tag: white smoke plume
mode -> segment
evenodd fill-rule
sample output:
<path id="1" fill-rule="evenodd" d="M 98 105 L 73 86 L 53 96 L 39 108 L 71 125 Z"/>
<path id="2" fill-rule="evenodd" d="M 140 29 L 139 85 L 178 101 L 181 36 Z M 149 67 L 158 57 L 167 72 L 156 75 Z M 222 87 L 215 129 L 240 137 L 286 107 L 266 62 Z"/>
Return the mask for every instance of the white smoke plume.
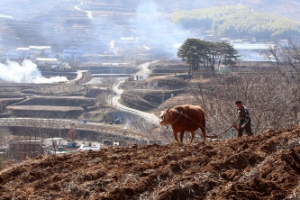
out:
<path id="1" fill-rule="evenodd" d="M 13 19 L 13 17 L 8 15 L 4 15 L 0 14 L 0 18 Z"/>
<path id="2" fill-rule="evenodd" d="M 0 63 L 0 80 L 3 80 L 8 82 L 23 83 L 46 83 L 63 82 L 68 81 L 66 77 L 64 77 L 58 76 L 49 78 L 43 77 L 41 73 L 38 69 L 36 64 L 35 64 L 30 60 L 24 60 L 21 66 L 18 62 L 11 61 L 7 61 L 7 65 Z"/>
<path id="3" fill-rule="evenodd" d="M 171 19 L 167 17 L 162 13 L 164 13 L 161 9 L 155 2 L 150 0 L 141 1 L 136 10 L 136 17 L 130 20 L 131 25 L 136 28 L 136 35 L 143 41 L 148 41 L 147 47 L 148 45 L 151 48 L 158 48 L 166 53 L 170 53 L 172 55 L 176 55 L 178 48 L 184 41 L 188 37 L 190 33 L 184 30 L 180 27 L 172 23 Z"/>
<path id="4" fill-rule="evenodd" d="M 109 44 L 111 49 L 113 49 L 115 46 L 115 41 L 113 39 Z"/>

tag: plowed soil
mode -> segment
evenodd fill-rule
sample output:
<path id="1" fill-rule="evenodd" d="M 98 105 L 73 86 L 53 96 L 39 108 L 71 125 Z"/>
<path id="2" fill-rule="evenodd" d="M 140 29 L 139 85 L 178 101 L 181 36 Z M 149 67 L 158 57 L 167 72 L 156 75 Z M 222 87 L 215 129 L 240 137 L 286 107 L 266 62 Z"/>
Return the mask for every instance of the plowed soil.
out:
<path id="1" fill-rule="evenodd" d="M 127 200 L 138 199 L 174 200 L 197 199 L 270 199 L 274 200 L 291 199 L 300 199 L 300 125 L 293 128 L 275 131 L 271 130 L 254 137 L 245 136 L 241 138 L 235 138 L 227 141 L 203 142 L 182 145 L 173 143 L 168 145 L 155 145 L 142 146 L 134 145 L 126 148 L 110 147 L 97 152 L 93 151 L 56 156 L 41 156 L 1 171 L 0 176 L 0 199 L 61 199 L 65 200 L 84 199 Z"/>

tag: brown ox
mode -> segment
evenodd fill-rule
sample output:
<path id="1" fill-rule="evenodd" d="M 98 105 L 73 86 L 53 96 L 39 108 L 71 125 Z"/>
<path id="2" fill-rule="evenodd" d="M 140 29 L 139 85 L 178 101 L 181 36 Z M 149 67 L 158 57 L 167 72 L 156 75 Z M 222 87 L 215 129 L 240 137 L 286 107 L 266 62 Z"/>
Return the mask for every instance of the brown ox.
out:
<path id="1" fill-rule="evenodd" d="M 160 115 L 161 121 L 160 120 L 160 125 L 164 126 L 171 125 L 173 131 L 174 137 L 177 142 L 179 142 L 178 138 L 177 133 L 180 132 L 180 141 L 182 144 L 183 140 L 183 137 L 185 132 L 191 132 L 192 136 L 190 142 L 191 144 L 193 140 L 195 135 L 195 131 L 199 128 L 201 129 L 204 140 L 205 142 L 206 140 L 205 119 L 205 113 L 203 109 L 199 106 L 189 105 L 179 105 L 181 106 L 176 106 L 171 109 L 167 109 L 163 111 Z"/>

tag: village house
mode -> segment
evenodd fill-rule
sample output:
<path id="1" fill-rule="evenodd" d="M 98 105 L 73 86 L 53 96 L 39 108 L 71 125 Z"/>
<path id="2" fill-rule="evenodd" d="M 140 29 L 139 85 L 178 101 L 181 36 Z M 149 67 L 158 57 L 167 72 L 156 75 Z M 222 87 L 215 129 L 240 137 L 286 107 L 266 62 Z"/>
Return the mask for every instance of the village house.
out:
<path id="1" fill-rule="evenodd" d="M 238 54 L 241 56 L 241 60 L 248 61 L 266 61 L 267 59 L 265 56 L 267 52 L 268 52 L 270 48 L 273 48 L 277 45 L 273 43 L 232 43 L 233 48 L 239 52 Z"/>
<path id="2" fill-rule="evenodd" d="M 55 58 L 36 58 L 35 61 L 36 65 L 40 68 L 45 69 L 50 69 L 52 68 L 53 70 L 53 66 L 57 66 L 61 65 L 62 62 L 59 60 Z"/>
<path id="3" fill-rule="evenodd" d="M 137 73 L 133 75 L 133 80 L 139 81 L 140 80 L 147 80 L 149 76 L 149 73 L 145 72 L 137 72 Z"/>
<path id="4" fill-rule="evenodd" d="M 47 55 L 52 53 L 52 47 L 50 46 L 30 46 L 29 49 L 31 55 Z"/>
<path id="5" fill-rule="evenodd" d="M 63 54 L 63 58 L 64 60 L 68 60 L 77 61 L 77 60 L 82 58 L 83 56 L 83 54 L 81 50 L 77 47 L 71 46 L 73 47 L 71 47 L 64 49 Z"/>
<path id="6" fill-rule="evenodd" d="M 25 59 L 30 59 L 31 58 L 30 55 L 30 49 L 29 48 L 25 48 L 19 47 L 20 48 L 16 48 L 16 52 L 20 58 Z"/>
<path id="7" fill-rule="evenodd" d="M 13 50 L 12 51 L 8 51 L 3 53 L 1 60 L 17 60 L 22 58 L 17 51 Z"/>
<path id="8" fill-rule="evenodd" d="M 30 59 L 34 59 L 37 57 L 43 57 L 50 58 L 55 57 L 55 56 L 52 51 L 52 47 L 50 46 L 32 46 L 28 47 L 19 47 L 14 50 L 8 51 L 3 53 L 2 58 L 2 60 L 17 60 Z"/>

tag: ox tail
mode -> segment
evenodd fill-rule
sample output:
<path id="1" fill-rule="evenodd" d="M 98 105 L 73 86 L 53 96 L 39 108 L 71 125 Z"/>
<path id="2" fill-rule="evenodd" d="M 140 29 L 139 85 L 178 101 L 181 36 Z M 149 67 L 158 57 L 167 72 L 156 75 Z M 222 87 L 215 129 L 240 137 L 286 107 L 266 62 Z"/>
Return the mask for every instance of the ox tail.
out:
<path id="1" fill-rule="evenodd" d="M 206 112 L 202 112 L 204 113 L 204 116 L 206 120 L 210 118 L 210 117 Z"/>
<path id="2" fill-rule="evenodd" d="M 228 131 L 233 127 L 235 126 L 233 125 L 229 127 L 229 128 L 222 132 L 216 135 L 211 136 L 207 135 L 205 136 L 208 138 L 218 138 L 219 136 L 224 134 Z"/>

